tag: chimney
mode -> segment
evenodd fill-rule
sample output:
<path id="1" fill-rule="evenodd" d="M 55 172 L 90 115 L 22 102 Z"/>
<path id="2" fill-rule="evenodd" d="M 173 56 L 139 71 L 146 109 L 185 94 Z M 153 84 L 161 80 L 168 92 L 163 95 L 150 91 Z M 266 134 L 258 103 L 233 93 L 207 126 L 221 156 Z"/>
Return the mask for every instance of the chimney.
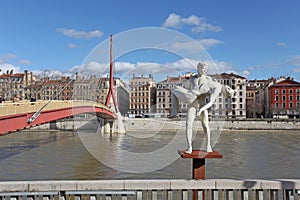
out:
<path id="1" fill-rule="evenodd" d="M 28 70 L 24 70 L 25 83 L 26 87 L 29 83 L 28 82 Z"/>

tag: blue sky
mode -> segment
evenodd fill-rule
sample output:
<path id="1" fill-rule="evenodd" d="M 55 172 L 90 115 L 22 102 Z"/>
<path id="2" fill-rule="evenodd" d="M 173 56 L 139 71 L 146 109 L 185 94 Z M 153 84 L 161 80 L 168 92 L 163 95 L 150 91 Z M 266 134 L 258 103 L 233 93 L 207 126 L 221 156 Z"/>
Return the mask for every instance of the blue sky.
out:
<path id="1" fill-rule="evenodd" d="M 73 71 L 80 68 L 87 55 L 98 45 L 109 38 L 110 34 L 115 35 L 135 28 L 152 27 L 166 28 L 178 31 L 201 43 L 220 70 L 220 72 L 233 72 L 251 79 L 265 79 L 273 76 L 277 77 L 289 75 L 300 81 L 300 2 L 296 0 L 277 1 L 263 0 L 244 1 L 240 0 L 191 0 L 187 1 L 177 0 L 168 1 L 156 0 L 147 1 L 141 0 L 78 1 L 64 0 L 47 0 L 43 1 L 33 0 L 0 0 L 0 69 L 5 73 L 7 69 L 37 71 L 48 69 L 65 73 Z M 122 56 L 118 61 L 123 64 L 118 65 L 121 69 L 131 69 L 131 72 L 142 63 L 173 64 L 178 62 L 176 56 L 168 55 L 162 52 L 145 50 Z M 149 74 L 147 67 L 143 72 Z"/>

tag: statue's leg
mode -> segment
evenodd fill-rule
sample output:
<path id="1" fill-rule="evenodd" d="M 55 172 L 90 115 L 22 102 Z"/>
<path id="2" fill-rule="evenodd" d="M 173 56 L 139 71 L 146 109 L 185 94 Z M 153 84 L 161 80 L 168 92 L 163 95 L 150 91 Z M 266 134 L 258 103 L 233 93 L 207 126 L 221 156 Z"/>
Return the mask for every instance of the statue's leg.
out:
<path id="1" fill-rule="evenodd" d="M 204 133 L 207 135 L 207 152 L 212 152 L 211 141 L 211 135 L 209 125 L 208 111 L 206 110 L 201 113 L 200 118 L 202 125 Z"/>
<path id="2" fill-rule="evenodd" d="M 179 111 L 179 103 L 178 99 L 174 93 L 172 92 L 171 96 L 172 106 L 172 110 L 169 116 L 169 118 L 173 118 L 177 116 L 177 114 Z"/>
<path id="3" fill-rule="evenodd" d="M 186 135 L 188 146 L 188 147 L 185 153 L 186 153 L 190 154 L 192 151 L 192 131 L 193 123 L 195 119 L 196 115 L 196 108 L 193 106 L 189 106 L 187 113 L 186 122 Z"/>

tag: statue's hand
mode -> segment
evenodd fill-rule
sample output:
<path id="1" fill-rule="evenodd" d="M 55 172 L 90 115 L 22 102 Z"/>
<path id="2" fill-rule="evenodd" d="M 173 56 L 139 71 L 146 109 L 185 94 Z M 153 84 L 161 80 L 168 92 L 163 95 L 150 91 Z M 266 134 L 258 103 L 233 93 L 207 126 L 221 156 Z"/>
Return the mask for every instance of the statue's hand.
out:
<path id="1" fill-rule="evenodd" d="M 201 108 L 197 113 L 197 115 L 200 115 L 204 110 Z"/>

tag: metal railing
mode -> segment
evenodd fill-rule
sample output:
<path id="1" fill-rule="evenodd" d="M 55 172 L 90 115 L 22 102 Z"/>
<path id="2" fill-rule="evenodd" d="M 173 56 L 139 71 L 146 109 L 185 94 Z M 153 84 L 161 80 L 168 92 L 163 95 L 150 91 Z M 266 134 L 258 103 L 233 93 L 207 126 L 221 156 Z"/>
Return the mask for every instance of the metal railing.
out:
<path id="1" fill-rule="evenodd" d="M 28 199 L 33 200 L 37 199 L 48 200 L 116 200 L 128 200 L 132 199 L 143 200 L 161 200 L 159 199 L 171 200 L 175 199 L 182 200 L 186 200 L 193 199 L 195 193 L 199 200 L 203 199 L 208 200 L 300 200 L 300 180 L 238 180 L 224 179 L 192 180 L 182 180 L 173 179 L 169 180 L 118 180 L 62 181 L 20 181 L 0 182 L 0 200 L 21 200 Z"/>

